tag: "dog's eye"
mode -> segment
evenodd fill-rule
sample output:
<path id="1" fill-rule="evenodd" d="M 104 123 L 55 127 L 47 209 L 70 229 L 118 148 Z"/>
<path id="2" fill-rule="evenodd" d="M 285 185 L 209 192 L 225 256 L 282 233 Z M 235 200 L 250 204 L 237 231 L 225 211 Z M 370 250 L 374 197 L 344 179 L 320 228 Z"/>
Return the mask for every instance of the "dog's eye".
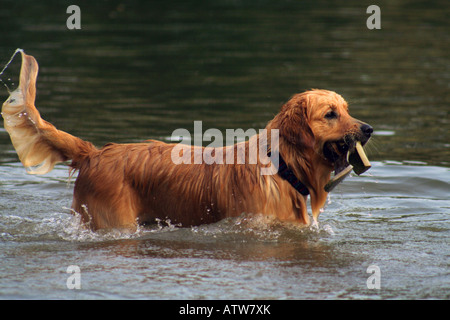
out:
<path id="1" fill-rule="evenodd" d="M 325 118 L 329 120 L 334 119 L 335 119 L 339 116 L 338 115 L 335 111 L 331 110 L 333 111 L 329 111 L 325 116 Z"/>

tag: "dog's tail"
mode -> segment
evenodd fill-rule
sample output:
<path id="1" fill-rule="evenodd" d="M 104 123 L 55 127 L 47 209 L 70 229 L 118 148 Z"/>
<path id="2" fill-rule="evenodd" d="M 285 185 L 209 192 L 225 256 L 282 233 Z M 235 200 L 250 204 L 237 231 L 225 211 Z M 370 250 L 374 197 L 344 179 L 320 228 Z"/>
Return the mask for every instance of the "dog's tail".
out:
<path id="1" fill-rule="evenodd" d="M 4 103 L 2 107 L 2 115 L 4 119 L 4 126 L 11 138 L 20 160 L 30 174 L 44 174 L 52 170 L 56 163 L 65 161 L 72 160 L 72 167 L 77 168 L 79 164 L 97 149 L 89 142 L 84 141 L 65 132 L 58 130 L 50 123 L 42 119 L 34 104 L 36 95 L 36 80 L 38 72 L 38 64 L 34 57 L 27 55 L 21 50 L 22 58 L 22 66 L 21 66 L 19 87 L 11 93 L 9 97 Z"/>

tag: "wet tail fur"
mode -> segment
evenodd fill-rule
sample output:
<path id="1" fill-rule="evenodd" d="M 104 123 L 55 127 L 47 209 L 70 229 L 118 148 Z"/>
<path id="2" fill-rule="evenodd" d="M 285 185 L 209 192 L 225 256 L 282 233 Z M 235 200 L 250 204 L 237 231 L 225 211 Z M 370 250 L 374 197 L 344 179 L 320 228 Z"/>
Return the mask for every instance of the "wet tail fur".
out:
<path id="1" fill-rule="evenodd" d="M 30 174 L 44 174 L 52 170 L 56 163 L 72 160 L 71 166 L 76 170 L 80 162 L 88 157 L 90 153 L 97 150 L 92 144 L 62 131 L 58 130 L 50 123 L 42 119 L 34 104 L 36 95 L 36 82 L 38 71 L 38 66 L 37 61 L 33 57 L 21 52 L 22 56 L 22 66 L 21 66 L 19 87 L 11 93 L 9 97 L 4 103 L 2 107 L 2 115 L 4 119 L 4 126 L 9 134 L 20 160 Z"/>

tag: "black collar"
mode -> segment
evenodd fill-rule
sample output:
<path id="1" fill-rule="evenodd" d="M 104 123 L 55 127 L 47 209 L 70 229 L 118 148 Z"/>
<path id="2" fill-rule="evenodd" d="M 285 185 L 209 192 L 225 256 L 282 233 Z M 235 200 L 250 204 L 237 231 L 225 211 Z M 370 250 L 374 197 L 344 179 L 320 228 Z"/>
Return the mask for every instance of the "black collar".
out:
<path id="1" fill-rule="evenodd" d="M 281 154 L 278 153 L 279 159 L 278 175 L 279 175 L 284 179 L 288 181 L 299 193 L 305 196 L 309 195 L 309 191 L 307 187 L 296 177 L 293 171 L 289 168 L 284 160 L 281 155 Z M 270 158 L 271 154 L 269 151 L 268 155 Z"/>

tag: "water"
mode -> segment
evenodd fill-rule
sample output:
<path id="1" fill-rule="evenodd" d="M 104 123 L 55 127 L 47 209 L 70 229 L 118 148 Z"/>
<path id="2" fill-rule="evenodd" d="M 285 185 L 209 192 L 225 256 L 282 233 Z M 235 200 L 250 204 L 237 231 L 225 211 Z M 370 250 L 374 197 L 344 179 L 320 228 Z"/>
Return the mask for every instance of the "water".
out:
<path id="1" fill-rule="evenodd" d="M 67 170 L 60 166 L 46 178 L 34 177 L 30 179 L 18 164 L 1 166 L 2 185 L 0 237 L 2 248 L 0 255 L 2 266 L 1 296 L 5 298 L 148 299 L 338 299 L 382 298 L 403 299 L 448 298 L 448 240 L 449 225 L 446 221 L 450 203 L 445 197 L 449 187 L 449 169 L 425 166 L 426 178 L 413 178 L 412 173 L 422 167 L 375 162 L 370 176 L 350 177 L 336 189 L 322 215 L 319 228 L 300 229 L 274 222 L 257 215 L 248 215 L 194 228 L 181 228 L 161 224 L 150 229 L 143 229 L 131 234 L 115 231 L 95 233 L 81 229 L 77 218 L 70 215 L 69 210 L 71 189 L 66 183 Z M 81 268 L 82 290 L 72 291 L 66 288 L 67 270 L 68 265 L 77 265 Z M 371 265 L 378 265 L 381 271 L 381 290 L 367 290 L 366 282 L 369 275 L 365 270 Z"/>
<path id="2" fill-rule="evenodd" d="M 0 81 L 5 87 L 10 94 L 11 92 L 11 91 L 8 86 L 3 80 L 2 77 L 4 72 L 9 66 L 14 59 L 17 53 L 19 52 L 23 52 L 23 50 L 19 48 L 13 53 L 13 54 L 10 59 L 3 68 L 1 72 L 0 73 Z M 8 80 L 10 81 L 11 79 L 9 78 Z M 12 84 L 13 86 L 13 83 Z"/>
<path id="3" fill-rule="evenodd" d="M 203 120 L 203 128 L 234 129 L 262 128 L 292 94 L 313 87 L 326 88 L 339 92 L 349 101 L 352 115 L 371 124 L 376 132 L 366 151 L 374 167 L 360 177 L 350 176 L 334 190 L 320 218 L 320 227 L 299 229 L 252 214 L 194 228 L 181 228 L 165 223 L 130 234 L 119 231 L 93 233 L 80 228 L 78 217 L 69 214 L 74 178 L 69 181 L 67 168 L 62 164 L 45 176 L 28 176 L 18 161 L 5 129 L 0 129 L 0 298 L 27 299 L 431 299 L 448 299 L 450 290 L 449 261 L 450 166 L 449 121 L 449 82 L 450 77 L 448 5 L 446 1 L 381 3 L 382 29 L 369 31 L 365 26 L 367 4 L 352 0 L 340 5 L 325 2 L 257 1 L 249 3 L 219 0 L 206 4 L 194 1 L 149 3 L 108 1 L 97 4 L 80 3 L 82 17 L 81 30 L 67 30 L 65 23 L 68 16 L 64 4 L 39 4 L 29 1 L 3 1 L 0 17 L 0 48 L 0 67 L 4 66 L 17 47 L 36 57 L 40 65 L 37 105 L 44 118 L 64 130 L 100 145 L 110 142 L 134 142 L 152 138 L 168 141 L 173 129 L 185 128 L 192 132 L 194 120 Z M 81 290 L 69 290 L 66 285 L 69 265 L 79 265 L 81 272 Z M 367 289 L 367 267 L 377 265 L 381 273 L 381 289 Z M 14 84 L 18 75 L 17 56 L 5 72 Z M 0 94 L 2 102 L 8 94 L 5 88 Z"/>

